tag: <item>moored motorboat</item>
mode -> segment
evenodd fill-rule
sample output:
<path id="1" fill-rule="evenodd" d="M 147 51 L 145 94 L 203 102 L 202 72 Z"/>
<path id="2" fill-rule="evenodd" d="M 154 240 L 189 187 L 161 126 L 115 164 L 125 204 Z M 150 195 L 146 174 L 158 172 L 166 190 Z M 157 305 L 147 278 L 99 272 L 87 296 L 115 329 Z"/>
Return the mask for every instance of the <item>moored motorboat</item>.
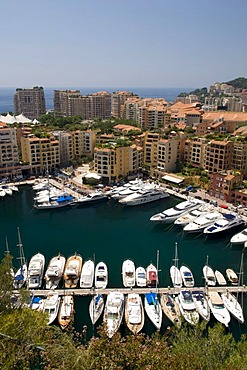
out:
<path id="1" fill-rule="evenodd" d="M 46 270 L 44 278 L 46 282 L 46 289 L 54 289 L 58 287 L 58 285 L 62 278 L 64 270 L 66 260 L 64 256 L 62 256 L 59 252 L 59 254 L 51 259 Z"/>
<path id="2" fill-rule="evenodd" d="M 186 232 L 190 233 L 194 233 L 203 232 L 203 230 L 207 227 L 212 226 L 215 221 L 220 219 L 221 217 L 222 219 L 222 215 L 220 212 L 216 211 L 214 212 L 209 212 L 205 214 L 200 216 L 193 221 L 186 225 L 183 229 Z"/>
<path id="3" fill-rule="evenodd" d="M 145 294 L 144 303 L 144 307 L 147 314 L 147 315 L 152 323 L 153 323 L 157 330 L 160 330 L 162 322 L 162 311 L 160 303 L 157 296 L 157 293 L 153 292 L 151 292 Z"/>
<path id="4" fill-rule="evenodd" d="M 89 306 L 89 314 L 93 325 L 97 322 L 103 312 L 104 308 L 104 302 L 103 295 L 101 294 L 96 294 L 98 295 L 94 295 L 91 300 Z"/>
<path id="5" fill-rule="evenodd" d="M 97 191 L 90 193 L 84 196 L 79 197 L 77 201 L 78 201 L 78 204 L 90 204 L 106 200 L 108 199 L 108 196 L 102 191 Z"/>
<path id="6" fill-rule="evenodd" d="M 227 328 L 230 321 L 230 316 L 229 312 L 224 305 L 223 301 L 218 292 L 214 291 L 209 291 L 208 294 L 208 303 L 211 311 L 216 320 L 217 320 L 223 324 L 224 324 Z"/>
<path id="7" fill-rule="evenodd" d="M 139 287 L 146 287 L 147 281 L 146 275 L 146 271 L 145 268 L 140 266 L 136 268 L 136 285 Z"/>
<path id="8" fill-rule="evenodd" d="M 149 203 L 155 201 L 169 197 L 169 194 L 165 192 L 165 191 L 161 189 L 157 189 L 153 188 L 154 189 L 147 189 L 149 190 L 142 189 L 127 196 L 119 200 L 119 203 L 124 204 L 122 205 L 132 206 Z"/>
<path id="9" fill-rule="evenodd" d="M 62 296 L 61 299 L 58 315 L 58 321 L 62 329 L 65 329 L 69 324 L 73 316 L 74 312 L 74 299 L 73 295 L 64 295 L 66 296 Z"/>
<path id="10" fill-rule="evenodd" d="M 216 284 L 216 279 L 215 274 L 212 268 L 206 264 L 203 268 L 203 274 L 205 281 L 206 285 L 211 286 L 215 286 Z"/>
<path id="11" fill-rule="evenodd" d="M 144 325 L 144 311 L 142 302 L 141 297 L 138 293 L 129 293 L 126 298 L 125 309 L 125 320 L 128 327 L 131 331 L 135 334 L 139 333 L 142 329 Z"/>
<path id="12" fill-rule="evenodd" d="M 108 281 L 108 270 L 107 265 L 103 262 L 102 261 L 98 263 L 95 268 L 95 288 L 98 289 L 104 289 L 107 287 Z"/>
<path id="13" fill-rule="evenodd" d="M 201 317 L 205 320 L 208 321 L 210 320 L 210 310 L 207 299 L 205 295 L 203 290 L 193 290 L 191 291 L 192 295 L 192 298 L 195 304 L 196 309 Z"/>
<path id="14" fill-rule="evenodd" d="M 104 322 L 106 322 L 106 329 L 108 337 L 111 338 L 116 333 L 119 328 L 123 318 L 124 310 L 124 296 L 121 292 L 117 291 L 112 291 L 108 294 L 107 298 L 104 313 Z"/>
<path id="15" fill-rule="evenodd" d="M 82 257 L 79 255 L 75 253 L 74 255 L 70 256 L 67 260 L 64 272 L 64 276 L 65 288 L 75 288 L 77 285 L 78 281 L 80 277 L 82 266 Z"/>
<path id="16" fill-rule="evenodd" d="M 124 287 L 133 287 L 135 284 L 135 266 L 134 262 L 129 259 L 128 259 L 124 261 L 122 265 L 122 275 L 123 283 Z"/>
<path id="17" fill-rule="evenodd" d="M 170 268 L 170 275 L 172 283 L 174 287 L 174 288 L 178 288 L 182 287 L 182 277 L 180 271 L 178 267 L 178 256 L 177 243 L 175 243 L 175 253 L 173 261 L 173 265 Z"/>
<path id="18" fill-rule="evenodd" d="M 154 222 L 163 223 L 170 223 L 176 220 L 176 219 L 184 214 L 189 211 L 193 209 L 199 208 L 202 202 L 194 198 L 192 198 L 182 202 L 171 208 L 167 209 L 160 213 L 153 215 L 150 219 L 150 221 Z"/>
<path id="19" fill-rule="evenodd" d="M 146 282 L 148 287 L 156 287 L 158 284 L 158 278 L 157 269 L 152 263 L 150 264 L 149 264 L 146 270 Z"/>
<path id="20" fill-rule="evenodd" d="M 227 214 L 223 214 L 223 216 L 212 225 L 205 228 L 203 232 L 207 235 L 213 235 L 228 231 L 229 230 L 245 224 L 244 220 L 240 215 L 231 213 L 225 213 Z"/>
<path id="21" fill-rule="evenodd" d="M 223 286 L 227 285 L 226 279 L 225 278 L 223 274 L 218 270 L 216 270 L 215 273 L 215 275 L 218 285 Z"/>
<path id="22" fill-rule="evenodd" d="M 47 202 L 39 203 L 35 203 L 34 206 L 35 208 L 40 210 L 51 209 L 56 209 L 69 206 L 76 204 L 76 201 L 74 197 L 68 194 L 64 194 L 59 196 L 55 199 L 51 199 Z"/>
<path id="23" fill-rule="evenodd" d="M 175 326 L 180 327 L 181 325 L 181 315 L 179 307 L 177 303 L 172 295 L 168 293 L 164 294 L 162 294 L 160 298 L 161 306 L 164 313 L 167 317 Z"/>
<path id="24" fill-rule="evenodd" d="M 183 227 L 191 222 L 193 222 L 196 218 L 205 214 L 209 212 L 209 206 L 206 204 L 202 204 L 199 208 L 195 209 L 190 210 L 192 211 L 187 212 L 181 216 L 177 218 L 174 222 L 174 224 L 179 226 Z"/>
<path id="25" fill-rule="evenodd" d="M 238 277 L 234 270 L 230 268 L 226 269 L 226 275 L 229 281 L 232 285 L 237 285 L 238 283 Z"/>
<path id="26" fill-rule="evenodd" d="M 194 279 L 193 275 L 191 271 L 188 266 L 183 265 L 180 267 L 180 271 L 184 286 L 187 287 L 193 287 L 194 285 Z"/>
<path id="27" fill-rule="evenodd" d="M 43 276 L 45 263 L 45 258 L 43 254 L 39 253 L 37 253 L 31 258 L 28 266 L 27 283 L 28 289 L 39 288 L 41 287 L 42 283 Z"/>
<path id="28" fill-rule="evenodd" d="M 247 242 L 247 228 L 245 228 L 245 229 L 238 233 L 233 236 L 232 237 L 230 240 L 231 243 L 234 244 L 245 244 L 243 243 Z"/>
<path id="29" fill-rule="evenodd" d="M 199 321 L 199 313 L 197 312 L 195 304 L 193 300 L 191 292 L 188 290 L 184 289 L 180 291 L 178 295 L 175 299 L 179 307 L 180 311 L 184 318 L 188 323 L 192 325 L 196 325 Z"/>
<path id="30" fill-rule="evenodd" d="M 44 299 L 43 312 L 47 314 L 48 314 L 48 325 L 52 324 L 55 320 L 57 316 L 59 308 L 61 298 L 59 297 L 58 292 L 52 291 L 50 291 L 47 296 L 48 297 Z"/>
<path id="31" fill-rule="evenodd" d="M 86 261 L 85 262 L 82 267 L 80 281 L 80 287 L 83 288 L 91 288 L 93 284 L 94 278 L 94 268 L 95 270 L 94 262 L 90 259 Z"/>
<path id="32" fill-rule="evenodd" d="M 243 324 L 244 323 L 244 319 L 243 310 L 239 302 L 238 301 L 237 297 L 236 297 L 227 290 L 226 292 L 221 294 L 221 297 L 223 301 L 224 305 L 230 313 L 235 318 L 241 323 Z"/>

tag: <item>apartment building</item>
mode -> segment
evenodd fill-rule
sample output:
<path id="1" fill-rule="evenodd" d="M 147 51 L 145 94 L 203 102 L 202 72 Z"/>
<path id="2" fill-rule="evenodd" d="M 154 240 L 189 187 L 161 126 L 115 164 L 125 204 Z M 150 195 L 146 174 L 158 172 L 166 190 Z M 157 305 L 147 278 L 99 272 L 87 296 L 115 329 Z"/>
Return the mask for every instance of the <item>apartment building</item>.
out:
<path id="1" fill-rule="evenodd" d="M 179 122 L 183 122 L 186 126 L 192 126 L 202 121 L 202 116 L 201 103 L 185 104 L 179 101 L 168 108 L 166 113 L 165 116 L 165 127 L 170 126 L 168 125 L 173 126 L 179 123 Z"/>
<path id="2" fill-rule="evenodd" d="M 22 160 L 29 163 L 29 168 L 32 172 L 37 174 L 44 173 L 48 166 L 49 172 L 55 171 L 58 166 L 59 168 L 60 160 L 60 154 L 59 141 L 52 136 L 45 138 L 39 138 L 32 135 L 26 137 L 22 137 L 21 141 L 22 153 Z"/>
<path id="3" fill-rule="evenodd" d="M 97 92 L 90 95 L 89 94 L 90 102 L 90 118 L 101 118 L 103 119 L 112 117 L 111 116 L 111 94 L 107 92 L 103 91 L 99 92 Z"/>
<path id="4" fill-rule="evenodd" d="M 207 112 L 202 115 L 202 123 L 206 123 L 204 124 L 211 129 L 212 126 L 215 131 L 215 127 L 219 122 L 222 132 L 233 133 L 236 129 L 236 128 L 240 126 L 247 125 L 247 112 L 225 112 L 220 111 L 216 112 Z"/>
<path id="5" fill-rule="evenodd" d="M 203 167 L 204 165 L 204 158 L 205 152 L 206 142 L 200 139 L 194 140 L 187 139 L 184 143 L 183 154 L 183 160 L 185 164 L 189 164 L 189 163 L 196 167 Z"/>
<path id="6" fill-rule="evenodd" d="M 7 124 L 0 122 L 0 178 L 7 176 L 11 178 L 16 175 L 21 174 L 21 170 L 20 170 L 18 150 L 17 141 L 16 129 L 7 126 Z"/>
<path id="7" fill-rule="evenodd" d="M 94 169 L 97 174 L 101 176 L 104 182 L 108 183 L 117 181 L 124 177 L 126 177 L 131 174 L 138 173 L 142 165 L 143 155 L 143 149 L 133 144 L 134 145 L 128 146 L 115 146 L 102 148 L 96 147 L 94 151 Z"/>
<path id="8" fill-rule="evenodd" d="M 247 178 L 247 142 L 242 141 L 235 141 L 237 142 L 233 142 L 232 161 L 232 168 L 236 170 L 241 171 L 241 172 L 246 180 Z"/>
<path id="9" fill-rule="evenodd" d="M 53 135 L 59 143 L 60 162 L 59 165 L 63 167 L 65 166 L 69 166 L 74 158 L 73 153 L 73 143 L 72 134 L 67 132 L 61 131 L 55 131 L 57 132 L 52 132 Z"/>
<path id="10" fill-rule="evenodd" d="M 222 171 L 214 173 L 212 176 L 211 186 L 209 192 L 210 195 L 222 200 L 224 200 L 228 202 L 232 202 L 233 201 L 235 197 L 234 193 L 236 188 L 239 188 L 242 183 L 243 179 L 243 175 L 238 171 L 229 170 L 227 171 Z"/>
<path id="11" fill-rule="evenodd" d="M 117 92 L 113 92 L 111 96 L 111 115 L 114 117 L 118 118 L 122 118 L 123 116 L 123 106 L 126 101 L 130 98 L 137 97 L 138 99 L 138 96 L 132 92 L 122 91 L 115 91 Z"/>
<path id="12" fill-rule="evenodd" d="M 216 172 L 224 171 L 228 170 L 232 168 L 232 160 L 233 146 L 233 142 L 229 141 L 220 141 L 212 140 L 212 141 L 208 143 L 205 149 L 204 164 L 204 168 L 208 173 L 209 174 Z"/>
<path id="13" fill-rule="evenodd" d="M 14 107 L 15 115 L 19 115 L 23 113 L 23 115 L 32 120 L 37 119 L 42 115 L 46 113 L 45 100 L 44 90 L 43 87 L 36 87 L 31 88 L 27 89 L 17 88 L 14 97 Z"/>
<path id="14" fill-rule="evenodd" d="M 94 152 L 94 150 L 96 143 L 96 137 L 97 131 L 95 130 L 87 130 L 85 131 L 77 130 L 72 132 L 71 132 L 73 143 L 73 156 L 76 160 L 76 158 L 80 158 L 84 156 L 92 157 Z"/>
<path id="15" fill-rule="evenodd" d="M 167 172 L 175 172 L 180 159 L 180 140 L 176 138 L 172 138 L 174 139 L 167 139 L 169 140 L 161 139 L 158 142 L 158 150 L 157 167 L 157 171 L 154 171 L 160 176 Z"/>
<path id="16" fill-rule="evenodd" d="M 154 172 L 157 167 L 158 161 L 158 144 L 160 137 L 161 136 L 157 133 L 151 132 L 147 132 L 145 133 L 144 152 L 144 164 L 150 167 L 150 175 L 153 176 Z"/>
<path id="17" fill-rule="evenodd" d="M 53 101 L 54 105 L 54 112 L 64 117 L 73 115 L 72 114 L 72 110 L 74 114 L 75 109 L 74 104 L 75 106 L 75 99 L 80 97 L 80 91 L 78 90 L 54 90 L 54 97 Z"/>

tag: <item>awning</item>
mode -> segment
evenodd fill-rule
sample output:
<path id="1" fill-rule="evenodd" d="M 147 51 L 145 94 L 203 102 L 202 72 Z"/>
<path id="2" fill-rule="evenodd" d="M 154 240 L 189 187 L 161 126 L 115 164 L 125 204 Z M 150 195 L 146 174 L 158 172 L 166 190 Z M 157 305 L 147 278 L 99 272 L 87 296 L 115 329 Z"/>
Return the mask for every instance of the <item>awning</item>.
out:
<path id="1" fill-rule="evenodd" d="M 168 181 L 178 184 L 184 181 L 182 180 L 184 179 L 179 179 L 179 178 L 168 175 L 166 175 L 162 177 L 162 179 Z"/>

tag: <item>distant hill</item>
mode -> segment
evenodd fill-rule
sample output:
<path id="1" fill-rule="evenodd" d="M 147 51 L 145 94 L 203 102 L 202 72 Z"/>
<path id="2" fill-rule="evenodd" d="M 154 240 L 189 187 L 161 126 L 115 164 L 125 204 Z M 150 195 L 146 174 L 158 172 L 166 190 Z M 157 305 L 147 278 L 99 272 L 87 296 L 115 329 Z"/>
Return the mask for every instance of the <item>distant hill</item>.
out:
<path id="1" fill-rule="evenodd" d="M 241 77 L 239 77 L 235 79 L 230 81 L 224 82 L 225 83 L 234 87 L 235 88 L 243 89 L 247 89 L 247 78 Z"/>

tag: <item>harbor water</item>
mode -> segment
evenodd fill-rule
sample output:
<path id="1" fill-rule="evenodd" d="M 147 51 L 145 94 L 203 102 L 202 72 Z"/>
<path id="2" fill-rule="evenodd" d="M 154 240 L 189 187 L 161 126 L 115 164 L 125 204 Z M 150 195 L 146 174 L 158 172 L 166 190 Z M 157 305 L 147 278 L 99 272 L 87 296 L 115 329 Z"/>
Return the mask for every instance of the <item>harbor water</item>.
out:
<path id="1" fill-rule="evenodd" d="M 135 262 L 136 267 L 140 266 L 147 267 L 151 261 L 156 264 L 157 249 L 159 252 L 159 282 L 162 287 L 171 285 L 169 271 L 174 255 L 175 241 L 178 245 L 178 251 L 179 265 L 185 264 L 190 267 L 194 275 L 196 286 L 203 286 L 202 269 L 206 262 L 207 256 L 209 256 L 209 265 L 225 274 L 226 268 L 232 268 L 238 273 L 243 246 L 231 247 L 229 242 L 231 237 L 236 231 L 222 235 L 216 238 L 207 238 L 202 234 L 195 234 L 185 235 L 178 226 L 170 225 L 155 225 L 149 220 L 152 215 L 181 202 L 181 199 L 171 196 L 160 201 L 133 207 L 126 207 L 112 200 L 92 205 L 74 207 L 56 210 L 37 210 L 33 208 L 33 201 L 34 193 L 30 186 L 21 186 L 19 192 L 11 197 L 4 197 L 0 202 L 1 225 L 0 230 L 0 248 L 2 257 L 5 250 L 5 237 L 7 237 L 10 251 L 14 258 L 14 265 L 18 268 L 17 254 L 17 227 L 19 227 L 27 261 L 35 254 L 39 252 L 44 254 L 46 259 L 46 266 L 51 258 L 61 252 L 66 258 L 76 252 L 82 255 L 84 261 L 89 258 L 94 258 L 96 263 L 103 261 L 107 264 L 109 272 L 109 287 L 116 288 L 122 287 L 121 267 L 124 260 L 129 258 Z M 88 311 L 90 297 L 75 297 L 75 327 L 79 332 L 86 324 L 88 337 L 95 333 L 90 322 Z M 232 318 L 229 329 L 238 337 L 242 333 L 246 333 L 246 326 L 238 324 L 236 320 Z M 150 334 L 155 330 L 145 316 L 145 323 L 144 332 Z M 247 283 L 246 273 L 247 269 L 246 257 L 244 257 L 244 283 Z M 168 320 L 163 319 L 162 332 L 169 324 Z M 244 315 L 247 317 L 247 308 Z"/>

